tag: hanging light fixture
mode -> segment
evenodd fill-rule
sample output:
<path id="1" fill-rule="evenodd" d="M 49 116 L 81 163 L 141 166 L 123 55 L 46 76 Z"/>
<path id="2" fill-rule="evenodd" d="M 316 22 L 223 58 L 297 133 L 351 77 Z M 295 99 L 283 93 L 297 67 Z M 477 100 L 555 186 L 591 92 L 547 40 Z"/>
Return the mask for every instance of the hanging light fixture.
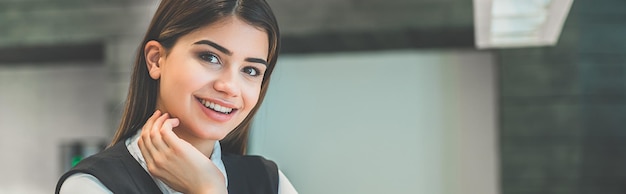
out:
<path id="1" fill-rule="evenodd" d="M 475 42 L 478 49 L 491 48 L 526 47 L 533 46 L 547 46 L 556 44 L 567 16 L 573 0 L 474 0 Z"/>

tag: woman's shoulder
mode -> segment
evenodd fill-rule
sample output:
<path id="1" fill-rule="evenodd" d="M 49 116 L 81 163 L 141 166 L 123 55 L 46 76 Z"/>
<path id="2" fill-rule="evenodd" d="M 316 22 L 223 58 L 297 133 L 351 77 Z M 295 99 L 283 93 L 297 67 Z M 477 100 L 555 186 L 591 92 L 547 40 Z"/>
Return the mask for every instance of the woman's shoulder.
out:
<path id="1" fill-rule="evenodd" d="M 222 160 L 226 160 L 231 161 L 252 163 L 257 162 L 263 163 L 263 164 L 276 166 L 275 162 L 264 157 L 259 155 L 243 155 L 228 153 L 226 152 L 222 154 Z"/>
<path id="2" fill-rule="evenodd" d="M 279 171 L 276 163 L 261 156 L 253 155 L 242 155 L 226 153 L 222 153 L 222 159 L 228 175 L 228 183 L 229 192 L 236 191 L 232 193 L 246 193 L 249 191 L 266 191 L 266 193 L 278 193 L 279 179 Z M 245 189 L 240 191 L 237 189 Z"/>
<path id="3" fill-rule="evenodd" d="M 224 153 L 222 156 L 222 160 L 229 174 L 234 171 L 245 173 L 254 173 L 260 175 L 266 175 L 272 178 L 278 178 L 278 168 L 277 164 L 273 161 L 259 155 L 240 155 L 236 154 Z"/>
<path id="4" fill-rule="evenodd" d="M 249 177 L 270 177 L 264 180 L 270 180 L 270 185 L 274 185 L 273 186 L 274 191 L 280 194 L 296 194 L 298 193 L 293 186 L 289 180 L 279 168 L 275 162 L 264 157 L 259 155 L 242 155 L 225 153 L 221 156 L 227 169 L 226 170 L 230 180 L 232 176 L 236 176 L 235 173 L 255 173 L 254 176 Z M 265 173 L 258 171 L 265 170 Z M 234 182 L 235 180 L 231 181 Z"/>
<path id="5" fill-rule="evenodd" d="M 75 173 L 70 176 L 63 182 L 61 187 L 58 193 L 61 194 L 80 194 L 84 193 L 103 194 L 111 194 L 112 192 L 105 187 L 95 176 L 89 174 L 83 173 Z"/>
<path id="6" fill-rule="evenodd" d="M 135 191 L 143 188 L 147 188 L 152 191 L 160 191 L 152 180 L 150 176 L 132 156 L 128 151 L 128 150 L 123 142 L 122 143 L 118 143 L 101 152 L 84 159 L 74 167 L 63 175 L 62 175 L 57 184 L 57 191 L 59 191 L 62 185 L 64 185 L 68 178 L 76 174 L 86 174 L 96 178 L 96 180 L 107 188 L 115 193 L 121 193 L 115 191 Z"/>

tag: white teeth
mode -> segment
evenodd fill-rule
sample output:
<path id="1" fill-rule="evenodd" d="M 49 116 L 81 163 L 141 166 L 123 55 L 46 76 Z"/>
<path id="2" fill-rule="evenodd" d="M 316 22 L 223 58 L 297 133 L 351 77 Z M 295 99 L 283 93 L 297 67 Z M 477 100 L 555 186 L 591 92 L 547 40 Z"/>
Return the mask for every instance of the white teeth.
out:
<path id="1" fill-rule="evenodd" d="M 204 106 L 208 108 L 216 111 L 219 112 L 227 114 L 231 113 L 233 109 L 231 108 L 224 107 L 220 105 L 216 104 L 212 102 L 207 101 L 203 99 L 200 99 L 200 101 Z"/>

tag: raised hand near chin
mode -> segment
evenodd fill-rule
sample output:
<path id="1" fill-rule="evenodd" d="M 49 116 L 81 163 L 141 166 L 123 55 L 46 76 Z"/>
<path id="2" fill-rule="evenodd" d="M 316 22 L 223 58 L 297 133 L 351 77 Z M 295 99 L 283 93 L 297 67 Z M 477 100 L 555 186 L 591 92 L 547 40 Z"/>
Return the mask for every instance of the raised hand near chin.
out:
<path id="1" fill-rule="evenodd" d="M 195 194 L 200 193 L 227 194 L 224 176 L 210 160 L 210 159 L 185 140 L 179 138 L 172 130 L 180 124 L 178 118 L 171 118 L 167 112 L 163 114 L 157 110 L 147 121 L 143 127 L 138 144 L 146 162 L 147 168 L 151 175 L 156 177 L 175 190 L 184 193 L 188 193 Z"/>

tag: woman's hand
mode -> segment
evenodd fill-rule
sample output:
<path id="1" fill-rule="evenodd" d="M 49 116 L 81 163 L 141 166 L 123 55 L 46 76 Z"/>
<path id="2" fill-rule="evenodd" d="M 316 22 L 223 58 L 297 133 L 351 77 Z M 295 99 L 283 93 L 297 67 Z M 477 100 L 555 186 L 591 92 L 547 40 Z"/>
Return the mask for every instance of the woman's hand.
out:
<path id="1" fill-rule="evenodd" d="M 162 114 L 157 110 L 147 121 L 142 130 L 138 145 L 145 159 L 148 171 L 154 176 L 158 178 L 177 191 L 185 193 L 227 193 L 224 176 L 212 162 L 203 154 L 189 143 L 179 137 L 171 130 L 179 125 L 179 120 L 176 118 L 170 118 L 168 113 Z"/>

